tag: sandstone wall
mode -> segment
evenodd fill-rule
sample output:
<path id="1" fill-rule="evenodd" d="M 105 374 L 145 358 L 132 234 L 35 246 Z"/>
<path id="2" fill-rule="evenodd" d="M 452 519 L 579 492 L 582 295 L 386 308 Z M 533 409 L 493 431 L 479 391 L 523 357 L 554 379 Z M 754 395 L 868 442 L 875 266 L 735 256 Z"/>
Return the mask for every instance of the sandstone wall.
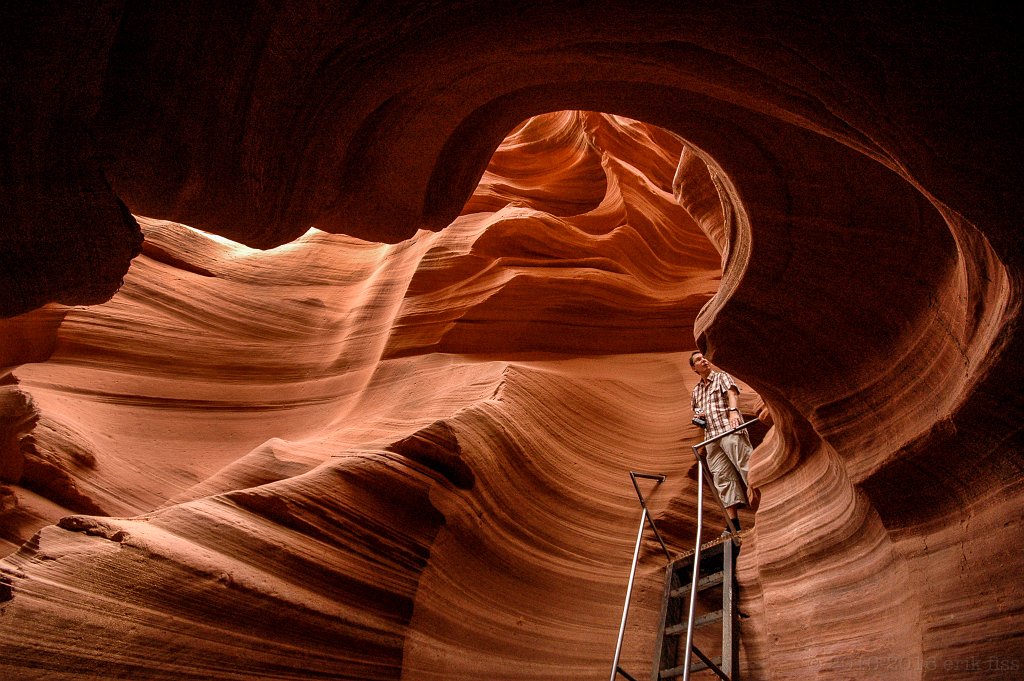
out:
<path id="1" fill-rule="evenodd" d="M 4 547 L 0 665 L 17 678 L 595 678 L 607 674 L 637 512 L 626 472 L 632 467 L 670 474 L 653 499 L 659 519 L 681 546 L 692 529 L 686 353 L 695 345 L 744 382 L 748 414 L 765 402 L 775 425 L 755 454 L 750 477 L 763 489 L 754 532 L 741 555 L 744 675 L 748 678 L 1016 678 L 1024 661 L 1021 536 L 1019 155 L 1016 39 L 1009 17 L 981 8 L 926 11 L 867 2 L 851 12 L 771 5 L 587 3 L 393 3 L 373 9 L 311 3 L 236 7 L 184 2 L 170 10 L 116 2 L 4 9 L 2 166 L 0 507 Z M 624 666 L 649 665 L 660 579 L 657 550 L 647 546 Z"/>

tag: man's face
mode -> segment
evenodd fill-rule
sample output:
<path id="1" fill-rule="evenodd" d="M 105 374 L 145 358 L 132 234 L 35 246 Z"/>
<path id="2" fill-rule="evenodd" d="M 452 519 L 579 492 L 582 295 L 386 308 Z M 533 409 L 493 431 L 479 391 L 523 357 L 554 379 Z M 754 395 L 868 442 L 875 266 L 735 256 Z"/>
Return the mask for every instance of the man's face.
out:
<path id="1" fill-rule="evenodd" d="M 707 359 L 701 354 L 697 354 L 693 356 L 693 370 L 702 377 L 706 377 L 711 371 L 711 366 Z"/>

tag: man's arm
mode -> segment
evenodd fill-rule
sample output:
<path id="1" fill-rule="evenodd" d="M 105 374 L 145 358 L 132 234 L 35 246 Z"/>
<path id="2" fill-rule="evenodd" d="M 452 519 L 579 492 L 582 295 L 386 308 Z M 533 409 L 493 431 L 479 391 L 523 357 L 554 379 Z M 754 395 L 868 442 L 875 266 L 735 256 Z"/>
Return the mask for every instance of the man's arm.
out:
<path id="1" fill-rule="evenodd" d="M 734 384 L 727 390 L 728 412 L 728 419 L 731 428 L 735 428 L 742 424 L 742 418 L 738 408 L 738 398 L 739 390 Z"/>

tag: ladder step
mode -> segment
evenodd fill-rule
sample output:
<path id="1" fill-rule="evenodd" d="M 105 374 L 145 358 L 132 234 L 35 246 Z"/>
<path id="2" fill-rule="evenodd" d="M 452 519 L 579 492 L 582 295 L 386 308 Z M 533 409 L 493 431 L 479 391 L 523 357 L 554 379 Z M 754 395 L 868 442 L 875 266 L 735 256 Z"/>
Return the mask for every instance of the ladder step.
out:
<path id="1" fill-rule="evenodd" d="M 692 672 L 702 671 L 709 668 L 708 666 L 699 660 L 693 664 L 691 668 Z M 721 669 L 722 659 L 720 656 L 715 656 L 717 657 L 711 658 L 713 663 Z"/>
<path id="2" fill-rule="evenodd" d="M 724 544 L 730 540 L 723 537 L 704 544 L 702 544 L 701 555 L 702 553 L 702 561 L 710 559 L 716 559 L 720 558 L 724 549 Z M 684 570 L 692 566 L 694 552 L 690 550 L 675 560 L 672 564 L 674 569 L 679 570 Z"/>
<path id="3" fill-rule="evenodd" d="M 668 679 L 683 676 L 684 666 L 679 666 L 673 668 L 660 671 L 659 674 L 659 679 Z M 698 660 L 691 665 L 690 672 L 696 672 L 701 671 L 710 668 L 702 662 Z M 720 669 L 722 661 L 721 657 L 716 657 L 711 659 Z"/>
<path id="4" fill-rule="evenodd" d="M 724 573 L 720 571 L 699 579 L 697 588 L 698 592 L 714 587 L 723 583 L 724 577 Z M 670 597 L 676 598 L 689 595 L 690 589 L 690 583 L 670 591 Z"/>
<path id="5" fill-rule="evenodd" d="M 720 609 L 695 618 L 695 627 L 700 627 L 713 622 L 721 621 L 724 616 L 724 610 Z"/>
<path id="6" fill-rule="evenodd" d="M 724 616 L 724 610 L 717 610 L 695 618 L 693 627 L 698 628 L 707 624 L 722 620 Z M 687 627 L 687 623 L 682 623 L 665 627 L 664 634 L 667 636 L 673 636 L 685 633 Z"/>

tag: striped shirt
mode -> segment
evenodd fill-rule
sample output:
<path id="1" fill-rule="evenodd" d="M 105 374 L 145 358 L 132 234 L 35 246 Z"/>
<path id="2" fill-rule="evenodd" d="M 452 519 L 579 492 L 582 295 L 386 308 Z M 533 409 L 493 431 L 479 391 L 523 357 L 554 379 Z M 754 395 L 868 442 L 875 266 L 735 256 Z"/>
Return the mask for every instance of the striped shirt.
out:
<path id="1" fill-rule="evenodd" d="M 704 432 L 707 438 L 713 437 L 730 429 L 727 392 L 731 388 L 735 388 L 738 393 L 739 389 L 729 374 L 722 372 L 712 371 L 707 378 L 699 380 L 692 392 L 691 406 L 696 416 L 700 416 L 708 422 Z"/>

